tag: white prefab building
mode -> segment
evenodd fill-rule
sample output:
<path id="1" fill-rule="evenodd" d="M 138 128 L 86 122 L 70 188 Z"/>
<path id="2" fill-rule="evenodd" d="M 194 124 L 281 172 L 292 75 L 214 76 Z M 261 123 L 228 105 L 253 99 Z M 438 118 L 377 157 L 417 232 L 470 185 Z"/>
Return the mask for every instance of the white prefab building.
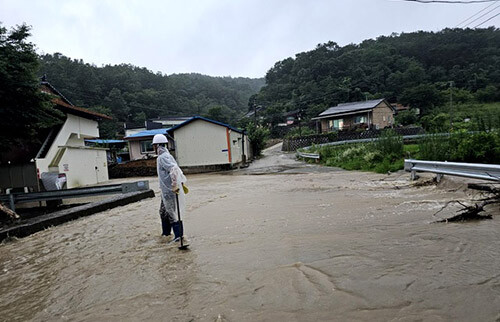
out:
<path id="1" fill-rule="evenodd" d="M 99 137 L 98 120 L 105 118 L 110 120 L 110 117 L 105 115 L 82 108 L 73 105 L 47 82 L 42 82 L 42 91 L 56 96 L 52 101 L 57 105 L 54 107 L 63 112 L 67 116 L 63 124 L 52 129 L 35 159 L 38 172 L 41 174 L 45 172 L 55 172 L 66 175 L 67 184 L 67 188 L 72 188 L 84 185 L 89 185 L 94 184 L 108 180 L 108 173 L 106 151 L 108 149 L 90 147 L 86 146 L 84 140 L 86 139 Z"/>
<path id="2" fill-rule="evenodd" d="M 168 132 L 175 140 L 175 149 L 174 153 L 179 166 L 184 168 L 193 167 L 220 166 L 233 166 L 246 161 L 250 155 L 249 141 L 247 135 L 241 130 L 219 122 L 201 117 L 196 116 L 168 130 Z"/>

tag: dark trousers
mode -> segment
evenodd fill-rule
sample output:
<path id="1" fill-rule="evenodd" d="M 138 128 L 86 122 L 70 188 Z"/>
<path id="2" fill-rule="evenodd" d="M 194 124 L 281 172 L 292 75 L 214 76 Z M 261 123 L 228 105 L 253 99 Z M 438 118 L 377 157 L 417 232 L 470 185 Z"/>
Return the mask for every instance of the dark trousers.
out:
<path id="1" fill-rule="evenodd" d="M 161 202 L 160 211 L 159 210 L 161 220 L 162 228 L 162 235 L 163 235 L 167 236 L 171 234 L 172 227 L 170 221 L 168 217 L 169 217 L 166 211 L 162 200 Z"/>

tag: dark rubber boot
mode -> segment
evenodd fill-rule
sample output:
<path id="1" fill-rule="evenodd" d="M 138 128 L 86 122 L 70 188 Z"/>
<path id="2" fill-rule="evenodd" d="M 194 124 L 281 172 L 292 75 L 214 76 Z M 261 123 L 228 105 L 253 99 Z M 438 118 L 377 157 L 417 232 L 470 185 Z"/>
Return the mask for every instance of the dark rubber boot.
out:
<path id="1" fill-rule="evenodd" d="M 175 239 L 173 240 L 178 240 L 179 237 L 179 240 L 182 235 L 182 228 L 180 224 L 180 222 L 175 222 L 171 224 L 172 226 L 173 231 L 175 236 Z"/>
<path id="2" fill-rule="evenodd" d="M 171 232 L 172 228 L 170 223 L 168 219 L 169 218 L 165 218 L 161 217 L 162 229 L 162 234 L 163 236 L 167 236 L 171 235 Z"/>

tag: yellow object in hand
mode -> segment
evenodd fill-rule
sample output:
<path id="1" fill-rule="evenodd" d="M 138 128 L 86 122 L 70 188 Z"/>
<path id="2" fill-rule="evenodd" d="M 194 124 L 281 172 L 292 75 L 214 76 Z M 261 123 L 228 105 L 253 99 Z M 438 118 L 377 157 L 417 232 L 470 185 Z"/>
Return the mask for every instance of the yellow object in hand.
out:
<path id="1" fill-rule="evenodd" d="M 185 194 L 187 194 L 189 191 L 188 187 L 183 184 L 185 183 L 182 183 L 182 187 Z"/>

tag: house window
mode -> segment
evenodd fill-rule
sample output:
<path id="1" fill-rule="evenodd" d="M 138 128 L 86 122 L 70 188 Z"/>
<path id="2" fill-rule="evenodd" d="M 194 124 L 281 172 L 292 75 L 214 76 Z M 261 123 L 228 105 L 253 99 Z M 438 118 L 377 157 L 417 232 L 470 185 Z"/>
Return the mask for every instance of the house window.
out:
<path id="1" fill-rule="evenodd" d="M 329 129 L 334 130 L 339 130 L 343 128 L 343 123 L 344 125 L 343 119 L 338 119 L 334 120 L 329 120 L 328 123 Z"/>
<path id="2" fill-rule="evenodd" d="M 354 122 L 356 124 L 367 123 L 367 117 L 365 116 L 356 116 Z"/>
<path id="3" fill-rule="evenodd" d="M 152 144 L 152 140 L 148 140 L 144 141 L 140 141 L 140 143 L 141 153 L 145 154 L 146 153 L 153 153 L 154 151 Z"/>
<path id="4" fill-rule="evenodd" d="M 343 119 L 336 119 L 338 120 L 334 120 L 333 125 L 334 128 L 337 129 L 342 129 L 343 127 L 343 123 L 344 125 Z"/>

